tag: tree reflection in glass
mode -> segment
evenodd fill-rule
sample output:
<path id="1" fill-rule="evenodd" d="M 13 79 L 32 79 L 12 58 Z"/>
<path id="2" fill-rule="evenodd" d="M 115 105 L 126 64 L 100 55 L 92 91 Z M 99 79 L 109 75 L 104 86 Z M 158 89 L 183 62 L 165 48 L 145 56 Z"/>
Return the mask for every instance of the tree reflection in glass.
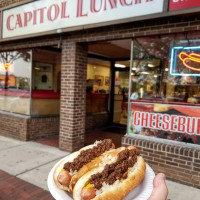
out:
<path id="1" fill-rule="evenodd" d="M 30 79 L 30 75 L 26 72 L 27 70 L 24 71 L 23 68 L 25 67 L 26 63 L 30 63 L 31 59 L 31 52 L 28 50 L 24 50 L 20 51 L 0 52 L 0 86 L 6 89 L 7 89 L 10 87 L 16 89 L 24 89 L 24 88 L 28 89 L 28 83 Z M 19 86 L 21 85 L 22 87 L 20 88 Z M 19 70 L 15 69 L 18 68 Z"/>

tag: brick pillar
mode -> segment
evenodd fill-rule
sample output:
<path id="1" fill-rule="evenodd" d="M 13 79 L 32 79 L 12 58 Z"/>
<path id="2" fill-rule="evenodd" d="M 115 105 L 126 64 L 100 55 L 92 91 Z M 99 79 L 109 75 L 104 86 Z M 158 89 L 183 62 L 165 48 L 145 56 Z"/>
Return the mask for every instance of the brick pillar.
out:
<path id="1" fill-rule="evenodd" d="M 87 61 L 87 45 L 79 44 L 69 40 L 64 40 L 62 44 L 62 56 L 61 79 L 61 96 L 60 119 L 60 129 L 59 144 L 59 148 L 68 151 L 72 152 L 77 150 L 84 146 L 85 123 L 86 113 L 86 83 Z"/>

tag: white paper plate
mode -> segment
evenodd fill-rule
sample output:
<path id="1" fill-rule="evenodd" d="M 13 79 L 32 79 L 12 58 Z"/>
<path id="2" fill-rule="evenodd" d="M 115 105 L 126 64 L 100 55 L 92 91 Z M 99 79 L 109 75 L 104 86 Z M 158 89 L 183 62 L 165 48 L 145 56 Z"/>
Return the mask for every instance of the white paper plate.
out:
<path id="1" fill-rule="evenodd" d="M 140 185 L 128 194 L 124 199 L 125 200 L 147 200 L 151 194 L 153 189 L 153 180 L 155 176 L 155 174 L 151 168 L 147 163 L 146 166 L 146 173 L 144 178 Z M 72 195 L 58 188 L 54 182 L 53 178 L 53 174 L 56 167 L 62 160 L 57 163 L 56 163 L 49 173 L 47 182 L 49 190 L 52 196 L 57 200 L 73 200 L 73 199 Z"/>

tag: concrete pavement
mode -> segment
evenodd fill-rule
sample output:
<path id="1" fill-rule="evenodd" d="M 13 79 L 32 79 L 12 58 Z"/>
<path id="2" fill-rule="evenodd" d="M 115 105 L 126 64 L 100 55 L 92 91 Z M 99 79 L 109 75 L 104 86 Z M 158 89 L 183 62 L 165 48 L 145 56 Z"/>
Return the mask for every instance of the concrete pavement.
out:
<path id="1" fill-rule="evenodd" d="M 55 147 L 45 145 L 34 142 L 24 142 L 0 136 L 0 170 L 7 172 L 7 173 L 25 181 L 41 188 L 48 191 L 47 184 L 47 178 L 48 174 L 51 169 L 60 159 L 69 154 L 68 152 L 62 151 Z M 168 199 L 173 200 L 189 200 L 187 199 L 195 200 L 199 200 L 200 194 L 200 190 L 192 187 L 177 183 L 167 180 L 167 183 L 169 191 Z M 1 186 L 0 191 L 1 193 Z"/>
<path id="2" fill-rule="evenodd" d="M 47 182 L 47 177 L 50 170 L 54 165 L 57 162 L 69 153 L 62 151 L 57 148 L 44 145 L 33 142 L 24 142 L 0 136 L 0 170 L 4 171 L 30 183 L 46 190 L 48 190 L 46 180 Z"/>

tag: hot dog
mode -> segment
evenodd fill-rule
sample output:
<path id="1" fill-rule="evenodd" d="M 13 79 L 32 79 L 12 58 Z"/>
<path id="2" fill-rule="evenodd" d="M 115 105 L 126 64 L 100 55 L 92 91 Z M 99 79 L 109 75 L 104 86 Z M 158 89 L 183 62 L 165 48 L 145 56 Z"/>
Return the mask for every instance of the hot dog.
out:
<path id="1" fill-rule="evenodd" d="M 78 151 L 71 154 L 62 160 L 55 169 L 53 177 L 54 179 L 55 184 L 61 189 L 70 192 L 74 191 L 73 190 L 73 188 L 76 183 L 81 176 L 96 166 L 97 163 L 101 162 L 103 153 L 114 148 L 115 148 L 114 145 L 110 139 L 104 139 L 106 140 L 99 141 L 92 145 L 87 146 L 83 148 Z"/>
<path id="2" fill-rule="evenodd" d="M 73 196 L 74 200 L 109 200 L 113 199 L 116 200 L 120 200 L 124 198 L 127 194 L 140 184 L 143 179 L 145 174 L 146 166 L 144 159 L 138 154 L 140 154 L 137 148 L 133 147 L 134 146 L 130 146 L 126 148 L 125 147 L 121 147 L 120 151 L 115 155 L 113 161 L 110 163 L 93 169 L 81 177 L 77 182 L 74 188 L 73 192 Z"/>

